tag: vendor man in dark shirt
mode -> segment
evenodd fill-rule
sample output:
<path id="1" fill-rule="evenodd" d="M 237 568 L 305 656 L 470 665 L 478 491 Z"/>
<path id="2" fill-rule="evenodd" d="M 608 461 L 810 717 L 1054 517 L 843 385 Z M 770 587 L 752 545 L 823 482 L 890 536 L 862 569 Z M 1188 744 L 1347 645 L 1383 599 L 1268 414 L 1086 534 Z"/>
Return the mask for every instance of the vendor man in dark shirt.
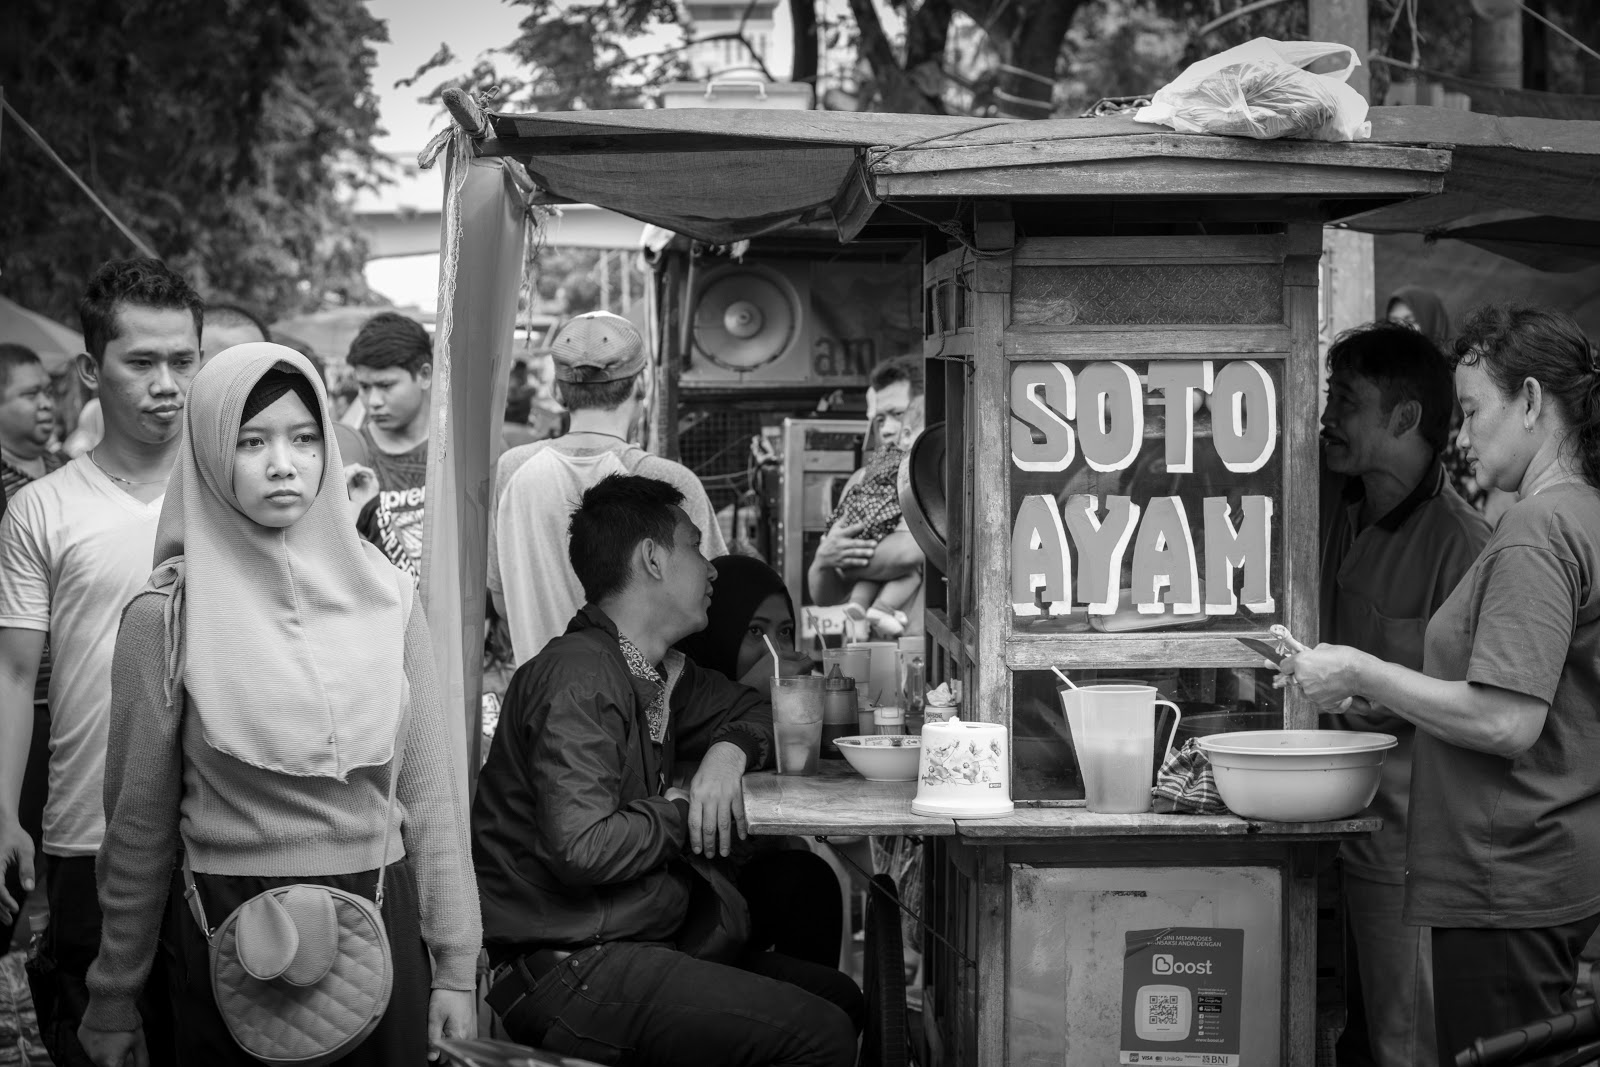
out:
<path id="1" fill-rule="evenodd" d="M 741 779 L 746 770 L 770 765 L 773 736 L 770 705 L 763 695 L 689 661 L 670 646 L 706 625 L 715 571 L 700 551 L 700 532 L 682 507 L 682 493 L 669 483 L 641 476 L 610 475 L 585 492 L 569 527 L 569 557 L 588 601 L 560 635 L 515 673 L 473 807 L 474 856 L 493 980 L 489 999 L 513 1039 L 551 1051 L 631 1067 L 847 1067 L 855 1061 L 860 992 L 841 971 L 771 953 L 731 953 L 732 967 L 686 954 L 692 888 L 709 886 L 688 865 L 726 856 L 746 830 Z M 668 777 L 676 759 L 702 760 L 687 790 L 669 787 Z"/>
<path id="2" fill-rule="evenodd" d="M 1466 573 L 1489 537 L 1488 523 L 1452 489 L 1439 458 L 1448 437 L 1454 394 L 1450 365 L 1428 337 L 1407 326 L 1385 323 L 1359 328 L 1338 338 L 1329 352 L 1328 405 L 1321 421 L 1327 471 L 1345 480 L 1337 504 L 1322 514 L 1321 641 L 1356 647 L 1384 659 L 1421 671 L 1427 622 Z M 1427 929 L 1401 924 L 1414 727 L 1396 714 L 1370 707 L 1333 717 L 1329 725 L 1394 734 L 1400 742 L 1384 762 L 1379 789 L 1369 813 L 1381 817 L 1384 826 L 1368 839 L 1346 842 L 1341 849 L 1344 902 L 1357 963 L 1371 1058 L 1380 1067 L 1435 1063 L 1431 957 Z"/>

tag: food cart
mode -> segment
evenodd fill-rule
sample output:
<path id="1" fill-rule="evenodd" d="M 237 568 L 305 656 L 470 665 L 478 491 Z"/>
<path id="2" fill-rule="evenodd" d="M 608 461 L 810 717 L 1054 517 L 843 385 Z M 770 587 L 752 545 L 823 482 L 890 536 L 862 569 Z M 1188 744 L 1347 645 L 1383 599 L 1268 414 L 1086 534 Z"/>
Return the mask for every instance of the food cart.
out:
<path id="1" fill-rule="evenodd" d="M 925 916 L 933 927 L 924 991 L 926 1033 L 937 1062 L 982 1067 L 1067 1063 L 1312 1064 L 1316 1043 L 1316 876 L 1344 838 L 1376 828 L 1374 819 L 1287 825 L 1222 816 L 1096 814 L 1085 810 L 1075 751 L 1061 721 L 1052 666 L 1084 679 L 1134 678 L 1155 684 L 1191 717 L 1245 715 L 1286 728 L 1315 726 L 1314 708 L 1273 688 L 1259 656 L 1235 641 L 1280 622 L 1309 644 L 1317 635 L 1318 264 L 1323 226 L 1343 217 L 1482 194 L 1494 173 L 1541 168 L 1568 191 L 1595 176 L 1594 157 L 1562 149 L 1573 123 L 1513 123 L 1422 108 L 1374 109 L 1372 141 L 1353 144 L 1267 142 L 1174 133 L 1116 118 L 1015 123 L 921 116 L 660 111 L 486 116 L 459 97 L 447 182 L 446 294 L 457 324 L 447 363 L 485 389 L 497 381 L 464 356 L 462 333 L 511 328 L 504 280 L 532 202 L 591 201 L 709 243 L 725 244 L 792 226 L 831 225 L 842 242 L 913 219 L 925 237 L 923 332 L 930 420 L 944 419 L 948 573 L 929 582 L 930 682 L 962 680 L 968 716 L 1008 727 L 1013 814 L 984 820 L 912 815 L 912 790 L 841 777 L 751 780 L 746 796 L 753 829 L 771 834 L 920 834 L 929 841 Z M 430 508 L 429 523 L 452 523 L 453 551 L 479 544 L 486 466 L 474 467 L 473 444 L 450 459 L 458 508 Z M 470 427 L 474 401 L 448 389 L 434 402 Z M 430 538 L 429 559 L 449 559 L 471 591 L 472 564 Z M 446 609 L 472 611 L 471 596 L 442 598 Z"/>

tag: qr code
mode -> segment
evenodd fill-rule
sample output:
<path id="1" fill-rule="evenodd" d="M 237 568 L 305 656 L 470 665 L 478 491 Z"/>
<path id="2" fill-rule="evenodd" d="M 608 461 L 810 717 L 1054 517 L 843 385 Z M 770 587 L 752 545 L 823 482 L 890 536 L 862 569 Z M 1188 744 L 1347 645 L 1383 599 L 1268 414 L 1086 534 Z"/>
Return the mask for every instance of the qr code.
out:
<path id="1" fill-rule="evenodd" d="M 1154 1027 L 1176 1027 L 1179 1023 L 1180 998 L 1176 995 L 1166 994 L 1148 996 L 1148 1010 L 1147 1025 Z"/>

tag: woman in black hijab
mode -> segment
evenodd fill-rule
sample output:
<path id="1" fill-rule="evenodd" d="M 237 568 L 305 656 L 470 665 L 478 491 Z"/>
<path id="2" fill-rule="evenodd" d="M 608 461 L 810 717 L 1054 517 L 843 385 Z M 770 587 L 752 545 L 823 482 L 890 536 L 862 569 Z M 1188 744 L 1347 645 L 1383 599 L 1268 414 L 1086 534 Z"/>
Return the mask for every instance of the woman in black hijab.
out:
<path id="1" fill-rule="evenodd" d="M 753 688 L 764 689 L 772 675 L 772 659 L 763 637 L 769 639 L 782 659 L 782 675 L 791 676 L 806 673 L 813 665 L 808 656 L 795 650 L 796 626 L 792 600 L 780 576 L 766 563 L 748 556 L 726 555 L 712 561 L 718 575 L 705 629 L 678 642 L 677 648 L 700 666 L 714 670 Z"/>
<path id="2" fill-rule="evenodd" d="M 792 601 L 779 575 L 765 563 L 751 557 L 728 555 L 712 561 L 717 571 L 706 628 L 680 641 L 676 648 L 699 665 L 766 693 L 774 667 L 764 636 L 779 651 L 783 677 L 809 672 L 813 661 L 794 649 L 796 629 Z M 831 867 L 819 856 L 800 847 L 759 851 L 741 866 L 738 886 L 751 906 L 751 949 L 762 952 L 769 948 L 788 956 L 834 967 L 839 965 L 843 910 L 839 883 Z"/>

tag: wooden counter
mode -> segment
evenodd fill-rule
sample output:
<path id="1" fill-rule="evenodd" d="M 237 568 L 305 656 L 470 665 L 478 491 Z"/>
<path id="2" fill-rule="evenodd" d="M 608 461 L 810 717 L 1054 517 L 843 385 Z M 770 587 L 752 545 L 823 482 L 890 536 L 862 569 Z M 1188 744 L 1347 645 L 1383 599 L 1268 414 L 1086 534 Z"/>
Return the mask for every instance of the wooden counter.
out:
<path id="1" fill-rule="evenodd" d="M 916 791 L 916 782 L 888 783 L 866 781 L 841 761 L 822 761 L 817 777 L 782 776 L 768 771 L 744 777 L 745 806 L 751 833 L 766 835 L 864 835 L 959 836 L 975 846 L 1031 840 L 1096 837 L 1131 838 L 1253 837 L 1263 839 L 1341 839 L 1373 832 L 1382 824 L 1377 818 L 1357 818 L 1314 823 L 1284 823 L 1243 819 L 1234 815 L 1104 814 L 1091 812 L 1081 806 L 1019 807 L 1010 815 L 988 819 L 957 819 L 916 815 L 910 810 Z"/>
<path id="2" fill-rule="evenodd" d="M 916 791 L 916 782 L 881 783 L 864 780 L 843 761 L 822 760 L 817 777 L 782 776 L 770 771 L 747 774 L 743 780 L 744 803 L 751 833 L 766 835 L 921 835 L 950 836 L 956 833 L 955 823 L 950 818 L 917 816 L 910 810 Z"/>
<path id="3" fill-rule="evenodd" d="M 1300 839 L 1323 838 L 1340 839 L 1369 833 L 1381 827 L 1381 819 L 1358 818 L 1311 823 L 1282 823 L 1260 820 L 1247 820 L 1231 814 L 1211 815 L 1146 813 L 1127 815 L 1094 813 L 1081 806 L 1058 807 L 1019 807 L 1009 816 L 982 820 L 957 820 L 957 833 L 972 844 L 1011 842 L 1020 839 L 1052 839 L 1093 837 L 1140 838 L 1163 837 L 1246 837 Z"/>

